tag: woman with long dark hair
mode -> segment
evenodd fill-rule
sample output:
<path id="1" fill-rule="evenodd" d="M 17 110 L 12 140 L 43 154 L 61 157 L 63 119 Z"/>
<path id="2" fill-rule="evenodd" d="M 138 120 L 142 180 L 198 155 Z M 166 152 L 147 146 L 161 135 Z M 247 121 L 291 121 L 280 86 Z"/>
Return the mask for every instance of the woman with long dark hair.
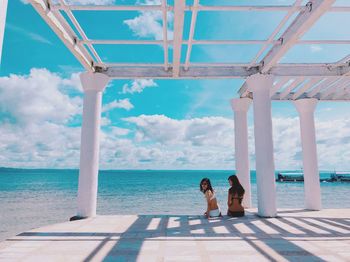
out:
<path id="1" fill-rule="evenodd" d="M 228 208 L 227 215 L 233 217 L 239 217 L 244 216 L 245 212 L 244 211 L 244 207 L 242 206 L 242 202 L 245 191 L 241 184 L 240 183 L 236 175 L 231 175 L 228 179 L 229 183 L 231 187 L 228 191 L 228 200 L 227 205 L 228 203 Z"/>
<path id="2" fill-rule="evenodd" d="M 204 194 L 207 201 L 207 210 L 204 214 L 208 219 L 214 217 L 221 217 L 221 213 L 217 203 L 217 201 L 215 193 L 211 185 L 211 183 L 209 179 L 207 178 L 203 178 L 200 183 L 200 191 Z"/>

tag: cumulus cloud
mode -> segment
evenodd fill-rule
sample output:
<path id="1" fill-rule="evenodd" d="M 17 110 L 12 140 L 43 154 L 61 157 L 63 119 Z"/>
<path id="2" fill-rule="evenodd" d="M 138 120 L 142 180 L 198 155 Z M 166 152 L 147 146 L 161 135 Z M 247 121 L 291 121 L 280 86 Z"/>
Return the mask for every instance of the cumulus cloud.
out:
<path id="1" fill-rule="evenodd" d="M 2 154 L 0 154 L 0 166 L 25 167 L 79 167 L 80 134 L 81 130 L 79 124 L 82 111 L 82 98 L 81 87 L 76 73 L 64 78 L 45 69 L 32 69 L 28 75 L 12 75 L 0 78 L 0 146 Z M 221 117 L 208 117 L 184 119 L 174 119 L 164 115 L 143 115 L 124 118 L 124 124 L 117 127 L 107 114 L 102 117 L 100 160 L 100 168 L 109 169 L 234 169 L 234 124 L 232 119 Z M 342 118 L 327 120 L 320 118 L 316 121 L 319 166 L 320 170 L 342 170 L 350 169 L 350 120 Z M 273 118 L 273 131 L 276 169 L 298 169 L 302 167 L 302 158 L 300 138 L 299 121 L 297 117 Z M 254 133 L 253 126 L 249 126 L 248 131 L 251 168 L 255 169 L 254 142 Z M 117 108 L 128 108 L 128 100 L 122 99 L 104 105 L 104 112 Z"/>
<path id="2" fill-rule="evenodd" d="M 19 75 L 11 74 L 9 77 L 0 77 L 0 111 L 2 114 L 2 121 L 15 121 L 20 124 L 27 125 L 31 123 L 36 123 L 48 121 L 58 123 L 67 123 L 75 115 L 79 112 L 82 104 L 82 99 L 79 97 L 71 97 L 62 90 L 68 88 L 76 89 L 70 85 L 75 82 L 71 79 L 63 79 L 59 76 L 45 69 L 32 69 L 29 75 Z"/>
<path id="3" fill-rule="evenodd" d="M 152 38 L 158 40 L 163 40 L 162 15 L 162 11 L 144 11 L 139 13 L 141 14 L 132 19 L 126 20 L 124 22 L 133 32 L 137 37 Z M 168 24 L 167 39 L 173 39 L 173 30 L 171 29 L 173 25 L 173 14 L 168 12 L 167 17 Z M 137 4 L 146 5 L 159 5 L 161 4 L 160 0 L 146 0 L 144 1 L 137 1 Z"/>
<path id="4" fill-rule="evenodd" d="M 133 106 L 128 98 L 124 99 L 116 100 L 103 106 L 102 111 L 103 112 L 109 111 L 114 109 L 119 108 L 127 110 L 130 110 L 135 107 Z"/>
<path id="5" fill-rule="evenodd" d="M 28 75 L 18 75 L 12 74 L 8 76 L 0 77 L 0 146 L 2 153 L 0 157 L 0 166 L 19 167 L 78 167 L 79 162 L 80 138 L 81 129 L 79 123 L 82 111 L 82 97 L 81 86 L 77 72 L 65 78 L 46 69 L 37 69 L 33 68 Z M 129 130 L 124 128 L 114 126 L 110 119 L 105 116 L 101 118 L 101 125 L 108 129 L 101 131 L 101 140 L 107 142 L 114 152 L 120 145 L 124 145 L 122 149 L 130 148 L 132 143 L 125 139 L 118 138 L 129 134 Z M 109 110 L 115 107 L 128 109 L 132 106 L 128 99 L 115 101 L 105 106 Z M 116 154 L 107 150 L 101 157 L 104 166 L 108 166 L 108 153 Z"/>
<path id="6" fill-rule="evenodd" d="M 69 121 L 81 113 L 82 101 L 81 96 L 71 96 L 67 93 L 71 90 L 76 90 L 79 88 L 71 85 L 75 82 L 71 77 L 66 79 L 45 69 L 32 69 L 28 75 L 17 75 L 13 74 L 7 77 L 0 77 L 0 134 L 0 147 L 3 152 L 0 157 L 0 165 L 4 166 L 27 167 L 65 167 L 76 166 L 77 160 L 79 155 L 80 139 L 80 127 L 75 127 L 69 126 Z"/>
<path id="7" fill-rule="evenodd" d="M 131 93 L 129 94 L 137 93 L 141 93 L 145 88 L 150 87 L 155 87 L 159 86 L 152 80 L 154 79 L 137 79 L 128 84 L 124 84 L 122 90 L 121 94 Z"/>
<path id="8" fill-rule="evenodd" d="M 140 115 L 142 116 L 125 118 L 124 120 L 128 122 L 136 124 L 136 137 L 141 140 L 149 140 L 165 144 L 184 143 L 188 143 L 195 146 L 208 145 L 233 145 L 233 121 L 222 117 L 209 117 L 188 119 L 180 120 L 172 119 L 163 115 Z"/>

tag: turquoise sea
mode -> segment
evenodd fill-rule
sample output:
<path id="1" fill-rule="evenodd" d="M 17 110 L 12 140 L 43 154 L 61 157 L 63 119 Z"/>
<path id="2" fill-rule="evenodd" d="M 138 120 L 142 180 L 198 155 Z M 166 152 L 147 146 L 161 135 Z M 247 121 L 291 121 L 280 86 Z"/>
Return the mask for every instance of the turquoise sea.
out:
<path id="1" fill-rule="evenodd" d="M 159 171 L 152 170 L 122 171 L 99 171 L 98 214 L 202 214 L 206 208 L 204 198 L 199 189 L 199 182 L 204 177 L 209 177 L 217 194 L 219 203 L 225 213 L 226 194 L 228 189 L 227 177 L 233 173 L 232 171 L 195 171 L 191 170 Z M 55 170 L 43 169 L 37 170 L 0 168 L 0 240 L 29 229 L 53 223 L 66 221 L 75 214 L 78 179 L 78 170 Z M 350 208 L 350 183 L 329 183 L 325 182 L 321 184 L 323 208 Z M 303 208 L 304 195 L 302 182 L 294 183 L 277 183 L 277 204 L 279 208 Z M 256 192 L 255 171 L 251 171 L 253 205 L 256 206 Z M 321 177 L 325 178 L 330 176 L 329 172 L 321 172 Z"/>

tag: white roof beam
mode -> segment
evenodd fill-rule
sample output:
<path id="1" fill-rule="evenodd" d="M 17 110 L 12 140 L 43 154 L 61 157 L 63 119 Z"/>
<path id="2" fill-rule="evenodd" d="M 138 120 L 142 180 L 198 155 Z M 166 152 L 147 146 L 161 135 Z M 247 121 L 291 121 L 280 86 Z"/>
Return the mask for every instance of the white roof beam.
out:
<path id="1" fill-rule="evenodd" d="M 237 66 L 238 65 L 226 66 L 211 66 L 192 66 L 186 71 L 180 68 L 178 78 L 185 78 L 244 78 L 259 73 L 259 67 Z M 305 67 L 288 67 L 284 66 L 280 68 L 278 66 L 271 69 L 272 73 L 277 77 L 288 77 L 292 78 L 299 77 L 330 77 L 350 79 L 350 76 L 343 76 L 344 69 L 334 68 L 332 70 L 325 66 Z M 123 66 L 107 68 L 107 74 L 110 75 L 112 74 L 114 78 L 169 78 L 169 74 L 173 76 L 173 69 L 169 68 L 170 73 L 164 74 L 164 68 L 157 66 L 153 66 L 156 64 L 138 64 L 140 66 L 132 66 L 137 64 L 130 64 L 130 67 L 124 68 Z M 121 64 L 125 66 L 129 64 Z M 124 70 L 126 72 L 120 72 Z"/>
<path id="2" fill-rule="evenodd" d="M 348 84 L 349 82 L 349 80 L 345 78 L 341 78 L 334 84 L 328 88 L 321 92 L 319 99 L 323 99 L 327 98 L 327 97 L 338 89 L 341 89 L 343 86 Z"/>
<path id="3" fill-rule="evenodd" d="M 303 35 L 307 31 L 326 11 L 330 9 L 335 0 L 310 0 L 307 5 L 308 9 L 302 10 L 292 23 L 281 36 L 281 44 L 275 45 L 262 60 L 263 64 L 262 73 L 266 73 L 270 71 L 270 70 L 283 56 Z"/>
<path id="4" fill-rule="evenodd" d="M 189 62 L 192 49 L 193 38 L 195 30 L 196 23 L 197 17 L 197 11 L 199 3 L 199 0 L 194 0 L 192 12 L 191 22 L 190 29 L 189 37 L 187 46 L 187 50 L 185 62 L 185 70 L 187 70 L 189 66 Z"/>
<path id="5" fill-rule="evenodd" d="M 335 63 L 335 65 L 340 65 L 349 64 L 350 62 L 350 55 L 347 55 L 347 56 L 340 60 Z"/>
<path id="6" fill-rule="evenodd" d="M 169 67 L 168 56 L 168 45 L 167 28 L 167 0 L 162 0 L 162 4 L 163 26 L 163 40 L 164 58 L 164 69 L 167 71 Z"/>
<path id="7" fill-rule="evenodd" d="M 63 8 L 63 9 L 81 36 L 84 41 L 88 40 L 88 39 L 85 33 L 78 22 L 69 8 L 69 7 L 65 1 L 66 0 L 60 0 L 61 5 Z M 94 56 L 96 58 L 97 62 L 102 63 L 102 61 L 101 59 L 92 45 L 93 44 L 87 43 L 87 45 L 90 50 Z"/>
<path id="8" fill-rule="evenodd" d="M 109 45 L 150 45 L 173 44 L 173 40 L 165 40 L 167 39 L 159 40 L 125 40 L 103 39 L 89 39 L 85 39 L 79 40 L 80 43 L 85 44 L 91 44 L 98 45 L 96 44 Z M 251 45 L 257 44 L 261 45 L 262 44 L 276 44 L 281 42 L 277 40 L 268 41 L 270 40 L 197 40 L 191 39 L 193 40 L 183 40 L 182 43 L 190 46 L 195 45 L 239 45 L 248 44 L 246 45 L 253 44 Z M 294 44 L 306 45 L 307 44 L 323 44 L 346 45 L 350 44 L 350 40 L 301 40 Z M 257 58 L 252 60 L 255 61 Z"/>
<path id="9" fill-rule="evenodd" d="M 161 11 L 163 6 L 159 5 L 69 5 L 70 10 L 87 11 L 153 11 L 157 10 Z M 52 5 L 52 9 L 61 10 L 64 8 L 60 5 Z M 170 6 L 169 6 L 167 7 L 168 11 L 170 11 L 174 8 Z"/>
<path id="10" fill-rule="evenodd" d="M 234 66 L 229 67 L 190 67 L 187 71 L 180 67 L 178 78 L 189 79 L 196 79 L 203 78 L 210 79 L 239 78 L 245 78 L 253 74 L 258 73 L 258 70 L 254 68 L 248 70 L 248 67 Z M 162 66 L 155 66 L 153 67 L 109 67 L 106 71 L 102 72 L 108 75 L 109 77 L 119 79 L 148 78 L 158 79 L 169 78 L 173 78 L 173 71 L 170 67 L 166 72 Z"/>
<path id="11" fill-rule="evenodd" d="M 160 10 L 162 9 L 161 5 L 101 5 L 70 5 L 70 10 L 91 11 L 147 11 Z M 293 7 L 286 5 L 285 6 L 281 5 L 277 5 L 275 6 L 271 5 L 265 6 L 233 6 L 235 5 L 227 6 L 214 5 L 212 6 L 199 6 L 197 11 L 287 11 Z M 192 11 L 193 6 L 184 6 L 185 11 Z M 58 9 L 62 9 L 61 5 L 53 5 L 53 8 Z M 176 7 L 168 6 L 166 10 L 171 11 Z M 305 8 L 304 6 L 300 6 L 296 9 L 300 10 L 304 10 Z"/>
<path id="12" fill-rule="evenodd" d="M 326 79 L 312 89 L 310 90 L 306 93 L 306 97 L 313 97 L 323 90 L 327 88 L 331 85 L 337 82 L 339 80 L 336 78 L 328 78 Z"/>
<path id="13" fill-rule="evenodd" d="M 182 43 L 183 32 L 184 20 L 185 4 L 185 0 L 178 0 L 174 2 L 174 25 L 173 56 L 173 76 L 175 77 L 179 77 L 181 59 Z"/>
<path id="14" fill-rule="evenodd" d="M 161 10 L 161 5 L 118 5 L 120 6 L 112 5 L 70 5 L 70 10 L 91 11 L 146 11 Z M 288 11 L 294 7 L 292 6 L 284 6 L 280 5 L 272 6 L 274 5 L 262 6 L 221 6 L 215 5 L 217 6 L 200 6 L 197 11 L 263 11 Z M 350 6 L 334 6 L 329 9 L 330 12 L 350 12 Z M 297 6 L 296 9 L 298 11 L 302 11 L 307 8 L 304 6 Z M 52 5 L 52 8 L 61 10 L 63 8 L 59 5 Z M 186 6 L 185 9 L 187 11 L 191 11 L 193 7 L 191 6 Z M 168 12 L 173 10 L 173 6 L 168 6 L 167 8 Z"/>
<path id="15" fill-rule="evenodd" d="M 279 99 L 282 100 L 289 94 L 290 94 L 291 91 L 298 86 L 303 82 L 305 78 L 303 77 L 299 77 L 295 79 L 293 79 L 295 80 L 286 87 L 285 88 L 279 95 Z"/>
<path id="16" fill-rule="evenodd" d="M 284 78 L 279 78 L 279 81 L 271 88 L 270 93 L 270 97 L 272 97 L 278 90 L 289 82 L 292 82 L 290 78 L 286 77 L 282 77 Z"/>
<path id="17" fill-rule="evenodd" d="M 256 44 L 262 44 L 266 42 L 266 40 L 190 40 L 192 41 L 187 40 L 183 40 L 181 44 L 194 45 L 229 45 Z M 111 40 L 105 39 L 93 39 L 89 40 L 80 40 L 81 43 L 86 44 L 90 43 L 93 44 L 102 44 L 106 45 L 111 44 L 118 44 L 139 45 L 143 44 L 152 45 L 160 45 L 165 42 L 163 41 L 165 40 L 115 40 L 109 39 Z M 167 40 L 166 43 L 169 44 L 173 44 L 173 40 Z M 273 41 L 277 43 L 279 41 Z"/>
<path id="18" fill-rule="evenodd" d="M 83 66 L 86 70 L 90 71 L 94 71 L 93 64 L 93 60 L 85 48 L 78 45 L 77 41 L 77 37 L 74 32 L 65 21 L 58 11 L 51 11 L 47 0 L 29 0 L 34 8 L 51 28 L 71 52 L 78 60 Z"/>
<path id="19" fill-rule="evenodd" d="M 347 96 L 345 95 L 350 94 L 349 89 L 350 83 L 347 84 L 349 85 L 344 86 L 342 89 L 337 92 L 335 92 L 332 98 L 332 99 L 337 100 L 344 98 L 344 96 Z"/>
<path id="20" fill-rule="evenodd" d="M 251 65 L 257 61 L 258 59 L 262 54 L 268 47 L 270 44 L 274 43 L 274 40 L 276 36 L 280 31 L 282 28 L 298 8 L 299 7 L 302 0 L 298 0 L 294 3 L 293 7 L 288 10 L 288 12 L 281 22 L 279 24 L 272 33 L 268 39 L 268 41 L 264 43 L 264 44 L 258 52 L 251 62 Z"/>
<path id="21" fill-rule="evenodd" d="M 297 99 L 305 93 L 309 89 L 316 85 L 322 81 L 322 78 L 311 78 L 313 79 L 309 79 L 309 81 L 302 86 L 293 94 L 292 99 L 295 100 Z"/>
<path id="22" fill-rule="evenodd" d="M 312 65 L 306 64 L 291 64 L 289 65 L 282 65 L 284 66 L 279 65 L 275 66 L 270 69 L 270 73 L 277 76 L 291 76 L 319 77 L 338 76 L 342 76 L 350 72 L 350 66 L 344 66 L 334 67 L 327 64 Z"/>
<path id="23" fill-rule="evenodd" d="M 201 78 L 199 77 L 208 78 L 244 78 L 260 72 L 258 67 L 254 67 L 231 65 L 233 66 L 198 66 L 194 67 L 192 66 L 186 71 L 181 67 L 179 67 L 179 72 L 178 77 L 181 78 Z M 284 67 L 281 68 L 277 67 L 272 68 L 272 74 L 278 77 L 289 77 L 293 78 L 298 77 L 344 77 L 343 75 L 344 69 L 335 68 L 331 70 L 327 67 L 323 66 L 307 67 Z M 107 68 L 107 74 L 111 74 L 116 78 L 125 78 L 125 76 L 129 76 L 129 78 L 168 78 L 170 74 L 165 74 L 161 71 L 166 71 L 162 67 L 160 72 L 158 67 L 147 63 L 146 66 L 131 66 L 126 68 L 122 67 L 117 68 L 115 67 Z M 170 66 L 169 71 L 172 76 L 173 75 L 173 71 Z M 120 72 L 124 70 L 126 71 L 124 73 Z M 348 76 L 344 78 L 350 78 L 350 76 Z"/>
<path id="24" fill-rule="evenodd" d="M 242 97 L 246 97 L 248 94 L 249 93 L 248 86 L 246 83 L 247 82 L 244 82 L 240 89 L 238 91 L 239 96 Z"/>

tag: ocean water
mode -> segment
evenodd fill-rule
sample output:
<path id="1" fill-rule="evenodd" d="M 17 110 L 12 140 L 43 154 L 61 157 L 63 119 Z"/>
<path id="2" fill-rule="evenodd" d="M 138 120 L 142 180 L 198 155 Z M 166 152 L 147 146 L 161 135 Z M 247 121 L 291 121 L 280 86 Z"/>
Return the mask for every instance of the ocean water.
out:
<path id="1" fill-rule="evenodd" d="M 230 171 L 194 171 L 190 170 L 162 171 L 148 170 L 144 171 L 100 171 L 99 176 L 98 203 L 97 214 L 202 214 L 206 208 L 206 204 L 203 195 L 199 190 L 199 182 L 204 177 L 210 178 L 217 195 L 219 204 L 226 213 L 227 191 L 229 187 L 226 178 L 234 172 Z M 70 217 L 76 214 L 76 200 L 78 181 L 78 170 L 46 170 L 0 169 L 0 241 L 16 234 L 32 228 L 54 223 L 67 221 Z M 321 184 L 323 208 L 350 208 L 350 183 L 325 183 Z M 277 183 L 277 207 L 282 208 L 304 208 L 304 194 L 302 181 L 294 183 Z M 253 207 L 257 206 L 255 171 L 251 171 L 251 178 Z M 331 173 L 321 172 L 321 178 L 329 177 Z"/>

